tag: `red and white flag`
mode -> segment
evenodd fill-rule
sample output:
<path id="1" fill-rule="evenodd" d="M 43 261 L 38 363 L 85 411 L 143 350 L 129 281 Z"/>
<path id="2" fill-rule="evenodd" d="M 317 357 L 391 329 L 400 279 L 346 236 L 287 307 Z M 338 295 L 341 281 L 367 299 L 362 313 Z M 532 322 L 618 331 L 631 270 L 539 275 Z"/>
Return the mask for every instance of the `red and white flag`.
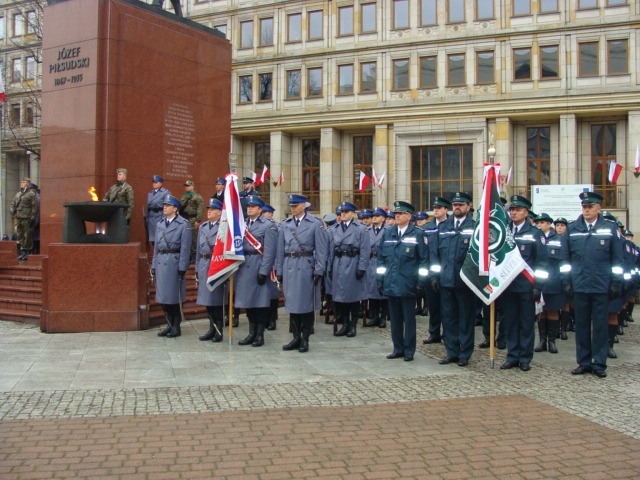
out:
<path id="1" fill-rule="evenodd" d="M 277 185 L 280 186 L 283 184 L 284 180 L 284 171 L 285 170 L 281 171 L 280 175 L 277 181 Z"/>
<path id="2" fill-rule="evenodd" d="M 376 172 L 374 167 L 372 167 L 372 175 L 373 187 L 378 186 L 378 180 Z"/>
<path id="3" fill-rule="evenodd" d="M 359 182 L 359 191 L 362 192 L 366 189 L 371 179 L 369 176 L 367 176 L 361 169 L 360 173 Z"/>
<path id="4" fill-rule="evenodd" d="M 635 160 L 635 171 L 636 173 L 640 173 L 640 144 L 638 145 L 637 146 Z"/>
<path id="5" fill-rule="evenodd" d="M 505 178 L 504 179 L 504 183 L 505 185 L 509 185 L 512 177 L 512 172 L 513 166 L 511 166 Z"/>
<path id="6" fill-rule="evenodd" d="M 381 187 L 383 183 L 386 176 L 386 173 L 387 172 L 383 173 L 381 177 L 377 180 L 377 186 L 380 187 Z"/>
<path id="7" fill-rule="evenodd" d="M 270 175 L 269 170 L 266 164 L 264 166 L 263 164 L 263 169 L 262 173 L 260 177 L 260 184 L 265 184 L 267 181 Z"/>
<path id="8" fill-rule="evenodd" d="M 239 267 L 244 261 L 243 239 L 245 234 L 245 223 L 242 217 L 239 195 L 236 184 L 238 178 L 236 174 L 232 173 L 225 177 L 226 183 L 224 195 L 224 205 L 217 237 L 212 252 L 207 281 L 207 288 L 211 291 L 223 284 Z"/>
<path id="9" fill-rule="evenodd" d="M 609 182 L 613 184 L 617 184 L 617 182 L 621 173 L 622 173 L 623 169 L 622 165 L 619 164 L 614 161 L 610 161 L 609 163 L 609 167 L 608 178 Z"/>
<path id="10" fill-rule="evenodd" d="M 5 103 L 7 102 L 4 86 L 2 79 L 2 77 L 0 74 L 0 102 Z"/>
<path id="11" fill-rule="evenodd" d="M 250 171 L 252 180 L 253 180 L 254 184 L 254 188 L 258 188 L 261 183 L 260 178 L 254 171 Z"/>

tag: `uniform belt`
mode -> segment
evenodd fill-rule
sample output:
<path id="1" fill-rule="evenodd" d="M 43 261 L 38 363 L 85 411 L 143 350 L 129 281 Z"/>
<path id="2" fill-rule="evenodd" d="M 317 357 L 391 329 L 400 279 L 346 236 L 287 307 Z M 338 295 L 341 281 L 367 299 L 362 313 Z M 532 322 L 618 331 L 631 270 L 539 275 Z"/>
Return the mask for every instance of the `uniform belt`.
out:
<path id="1" fill-rule="evenodd" d="M 205 259 L 209 259 L 211 258 L 211 254 L 200 254 L 200 258 Z"/>
<path id="2" fill-rule="evenodd" d="M 255 251 L 245 251 L 244 254 L 245 256 L 250 255 L 259 255 L 260 253 L 260 252 L 253 250 Z"/>
<path id="3" fill-rule="evenodd" d="M 180 249 L 161 249 L 157 252 L 160 254 L 169 254 L 180 253 Z"/>
<path id="4" fill-rule="evenodd" d="M 355 249 L 353 250 L 338 250 L 334 252 L 334 255 L 339 258 L 343 256 L 354 257 L 358 256 L 360 254 L 360 250 L 359 249 Z"/>
<path id="5" fill-rule="evenodd" d="M 292 252 L 288 253 L 285 253 L 285 257 L 297 258 L 300 257 L 309 257 L 313 256 L 313 252 Z"/>

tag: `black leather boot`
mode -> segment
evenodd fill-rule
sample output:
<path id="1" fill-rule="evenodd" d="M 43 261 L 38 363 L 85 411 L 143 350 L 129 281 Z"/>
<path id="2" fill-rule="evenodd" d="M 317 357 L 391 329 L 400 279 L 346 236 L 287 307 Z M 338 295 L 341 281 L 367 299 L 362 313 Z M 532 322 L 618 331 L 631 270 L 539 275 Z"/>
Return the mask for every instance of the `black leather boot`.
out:
<path id="1" fill-rule="evenodd" d="M 350 318 L 349 327 L 347 331 L 346 336 L 350 338 L 356 336 L 356 332 L 358 319 L 357 314 L 357 308 L 352 305 L 351 310 L 351 314 Z"/>
<path id="2" fill-rule="evenodd" d="M 239 313 L 237 310 L 235 311 L 234 312 L 232 325 L 235 329 L 236 328 L 239 326 Z"/>
<path id="3" fill-rule="evenodd" d="M 560 337 L 558 337 L 562 340 L 566 340 L 568 339 L 567 332 L 566 334 L 569 321 L 569 312 L 564 311 L 560 311 Z"/>
<path id="4" fill-rule="evenodd" d="M 384 300 L 380 300 L 380 311 L 379 328 L 386 328 L 388 315 L 388 304 L 386 299 L 382 299 Z"/>
<path id="5" fill-rule="evenodd" d="M 199 336 L 199 340 L 202 341 L 207 341 L 212 340 L 216 332 L 213 316 L 209 311 L 207 307 L 207 311 L 209 318 L 210 327 L 209 330 L 203 335 Z"/>
<path id="6" fill-rule="evenodd" d="M 374 327 L 379 325 L 379 311 L 380 307 L 379 304 L 379 300 L 371 299 L 369 301 L 369 311 L 371 314 L 370 320 L 363 325 L 366 327 Z"/>
<path id="7" fill-rule="evenodd" d="M 278 305 L 279 299 L 272 299 L 270 303 L 269 312 L 269 320 L 266 329 L 270 331 L 276 330 L 276 322 L 278 315 Z"/>
<path id="8" fill-rule="evenodd" d="M 632 322 L 634 322 L 633 315 L 632 317 L 635 304 L 634 302 L 629 302 L 628 306 L 627 307 L 627 313 L 628 313 L 627 317 L 627 321 L 631 323 Z"/>
<path id="9" fill-rule="evenodd" d="M 265 324 L 264 319 L 261 319 L 256 322 L 256 333 L 254 341 L 252 342 L 252 346 L 255 347 L 260 347 L 264 345 L 264 336 Z"/>
<path id="10" fill-rule="evenodd" d="M 298 350 L 300 353 L 304 353 L 308 352 L 309 348 L 309 333 L 310 333 L 308 328 L 304 328 L 303 331 L 300 342 Z"/>
<path id="11" fill-rule="evenodd" d="M 221 342 L 223 339 L 223 324 L 222 320 L 217 320 L 216 319 L 215 324 L 217 327 L 217 329 L 212 338 L 212 342 L 217 343 L 217 342 Z"/>
<path id="12" fill-rule="evenodd" d="M 553 354 L 557 354 L 558 350 L 555 341 L 557 337 L 557 333 L 559 329 L 559 320 L 547 320 L 548 347 L 548 351 Z"/>
<path id="13" fill-rule="evenodd" d="M 253 344 L 254 341 L 256 337 L 257 329 L 256 323 L 255 321 L 250 319 L 249 322 L 249 332 L 248 336 L 238 342 L 238 345 L 246 345 Z"/>
<path id="14" fill-rule="evenodd" d="M 540 342 L 538 344 L 534 349 L 534 352 L 538 352 L 547 351 L 547 319 L 539 318 L 538 322 L 538 326 Z"/>
<path id="15" fill-rule="evenodd" d="M 613 349 L 614 341 L 615 335 L 616 337 L 617 326 L 615 325 L 608 325 L 608 330 L 609 344 L 608 355 L 607 353 L 608 358 L 617 358 L 617 354 L 616 353 Z"/>
<path id="16" fill-rule="evenodd" d="M 181 330 L 180 326 L 181 322 L 181 317 L 179 312 L 178 310 L 178 314 L 174 313 L 172 316 L 172 326 L 171 330 L 167 333 L 166 338 L 175 338 L 181 336 Z M 176 308 L 180 308 L 177 306 L 176 304 Z"/>
<path id="17" fill-rule="evenodd" d="M 349 330 L 349 326 L 350 312 L 347 305 L 341 304 L 336 306 L 338 318 L 338 323 L 342 323 L 341 327 L 338 331 L 334 333 L 334 336 L 345 336 Z"/>

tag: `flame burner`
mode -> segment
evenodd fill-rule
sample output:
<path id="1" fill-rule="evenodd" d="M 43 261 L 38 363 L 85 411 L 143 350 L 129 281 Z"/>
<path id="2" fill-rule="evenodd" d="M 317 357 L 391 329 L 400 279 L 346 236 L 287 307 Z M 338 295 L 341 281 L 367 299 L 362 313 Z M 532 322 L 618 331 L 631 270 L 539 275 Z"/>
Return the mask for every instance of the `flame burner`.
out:
<path id="1" fill-rule="evenodd" d="M 129 229 L 126 219 L 126 211 L 129 206 L 125 203 L 117 203 L 88 201 L 84 202 L 65 203 L 66 213 L 63 228 L 63 243 L 88 243 L 113 244 L 128 243 Z M 87 228 L 90 223 L 94 224 L 94 228 Z"/>

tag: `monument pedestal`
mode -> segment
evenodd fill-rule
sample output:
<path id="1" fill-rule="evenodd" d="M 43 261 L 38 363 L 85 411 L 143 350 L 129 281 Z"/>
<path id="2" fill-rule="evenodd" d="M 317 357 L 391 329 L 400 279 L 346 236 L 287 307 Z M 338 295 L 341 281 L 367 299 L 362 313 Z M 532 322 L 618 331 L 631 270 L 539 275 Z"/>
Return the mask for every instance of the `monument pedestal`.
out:
<path id="1" fill-rule="evenodd" d="M 127 331 L 134 331 L 148 328 L 148 312 L 147 297 L 149 273 L 147 269 L 148 262 L 145 253 L 141 253 L 139 243 L 117 244 L 67 244 L 55 243 L 49 245 L 49 253 L 43 260 L 42 268 L 43 302 L 40 327 L 43 332 L 52 333 Z"/>

